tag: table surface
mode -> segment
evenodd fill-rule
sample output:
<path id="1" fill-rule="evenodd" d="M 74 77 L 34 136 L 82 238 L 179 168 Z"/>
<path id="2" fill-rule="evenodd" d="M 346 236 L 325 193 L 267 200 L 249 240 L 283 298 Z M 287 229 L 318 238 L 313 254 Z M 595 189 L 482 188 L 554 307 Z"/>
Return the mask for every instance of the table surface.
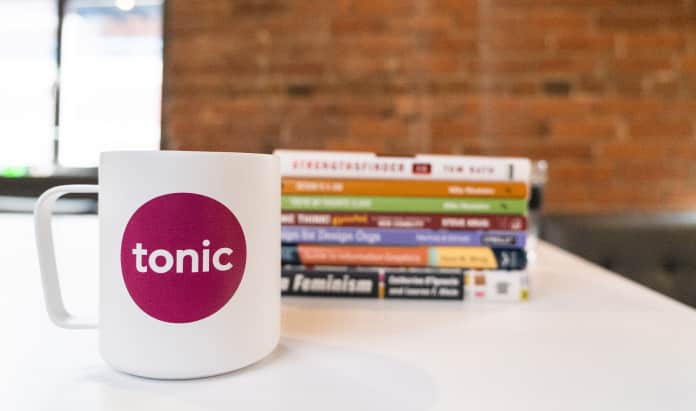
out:
<path id="1" fill-rule="evenodd" d="M 223 376 L 191 381 L 156 381 L 126 375 L 110 369 L 99 357 L 96 330 L 64 330 L 51 325 L 44 310 L 30 215 L 0 215 L 0 274 L 5 283 L 0 289 L 0 322 L 3 327 L 0 344 L 0 410 L 228 410 L 232 409 L 373 410 L 693 410 L 696 405 L 696 311 L 545 243 L 539 244 L 539 259 L 531 271 L 531 300 L 526 303 L 496 303 L 305 299 L 283 299 L 282 339 L 277 349 L 261 363 Z M 68 308 L 81 314 L 97 310 L 97 222 L 95 217 L 58 216 L 54 224 L 59 268 Z"/>

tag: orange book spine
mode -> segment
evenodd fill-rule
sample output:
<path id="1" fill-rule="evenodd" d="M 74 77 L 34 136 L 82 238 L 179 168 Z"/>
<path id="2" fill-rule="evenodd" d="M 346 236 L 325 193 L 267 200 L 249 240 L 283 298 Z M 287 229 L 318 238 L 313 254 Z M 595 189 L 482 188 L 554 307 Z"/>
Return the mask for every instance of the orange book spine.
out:
<path id="1" fill-rule="evenodd" d="M 407 196 L 430 197 L 470 197 L 493 198 L 527 198 L 528 192 L 527 184 L 522 182 L 469 182 L 447 181 L 395 180 L 369 180 L 294 178 L 284 177 L 282 181 L 282 193 L 286 195 L 318 194 L 325 195 L 380 196 Z"/>
<path id="2" fill-rule="evenodd" d="M 428 247 L 365 247 L 353 246 L 349 247 L 339 246 L 315 246 L 302 244 L 297 246 L 297 250 L 301 261 L 307 262 L 314 265 L 356 265 L 379 266 L 428 266 Z"/>

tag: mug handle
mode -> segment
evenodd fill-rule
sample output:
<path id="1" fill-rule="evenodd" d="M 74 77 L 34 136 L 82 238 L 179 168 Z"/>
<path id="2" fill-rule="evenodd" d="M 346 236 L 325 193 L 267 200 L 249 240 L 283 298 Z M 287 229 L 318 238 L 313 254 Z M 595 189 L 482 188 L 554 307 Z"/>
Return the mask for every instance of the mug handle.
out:
<path id="1" fill-rule="evenodd" d="M 74 316 L 66 310 L 60 288 L 56 264 L 51 221 L 54 203 L 62 196 L 71 193 L 98 193 L 98 185 L 64 185 L 51 188 L 42 194 L 36 202 L 34 210 L 34 219 L 36 243 L 38 252 L 40 270 L 42 281 L 44 298 L 49 316 L 53 323 L 62 328 L 79 329 L 96 328 L 98 323 L 89 319 Z"/>

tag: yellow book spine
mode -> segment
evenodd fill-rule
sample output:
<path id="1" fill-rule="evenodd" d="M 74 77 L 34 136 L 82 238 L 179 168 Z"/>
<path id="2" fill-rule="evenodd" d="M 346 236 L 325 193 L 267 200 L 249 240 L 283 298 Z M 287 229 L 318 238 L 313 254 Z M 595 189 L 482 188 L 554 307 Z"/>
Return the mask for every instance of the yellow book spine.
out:
<path id="1" fill-rule="evenodd" d="M 476 267 L 482 269 L 497 269 L 498 265 L 496 257 L 491 248 L 487 247 L 431 247 L 429 250 L 429 265 L 431 266 L 456 268 L 461 267 Z"/>

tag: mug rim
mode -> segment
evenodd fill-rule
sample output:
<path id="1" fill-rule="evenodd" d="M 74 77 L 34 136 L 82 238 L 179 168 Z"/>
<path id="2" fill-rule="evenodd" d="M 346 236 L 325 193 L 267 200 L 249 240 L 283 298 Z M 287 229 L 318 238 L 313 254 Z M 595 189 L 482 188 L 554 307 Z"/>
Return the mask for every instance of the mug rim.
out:
<path id="1" fill-rule="evenodd" d="M 160 155 L 175 155 L 198 156 L 239 156 L 262 159 L 270 159 L 277 158 L 275 154 L 259 153 L 239 152 L 217 151 L 177 150 L 111 150 L 100 152 L 100 160 L 105 157 L 134 155 L 151 155 L 155 154 Z"/>

